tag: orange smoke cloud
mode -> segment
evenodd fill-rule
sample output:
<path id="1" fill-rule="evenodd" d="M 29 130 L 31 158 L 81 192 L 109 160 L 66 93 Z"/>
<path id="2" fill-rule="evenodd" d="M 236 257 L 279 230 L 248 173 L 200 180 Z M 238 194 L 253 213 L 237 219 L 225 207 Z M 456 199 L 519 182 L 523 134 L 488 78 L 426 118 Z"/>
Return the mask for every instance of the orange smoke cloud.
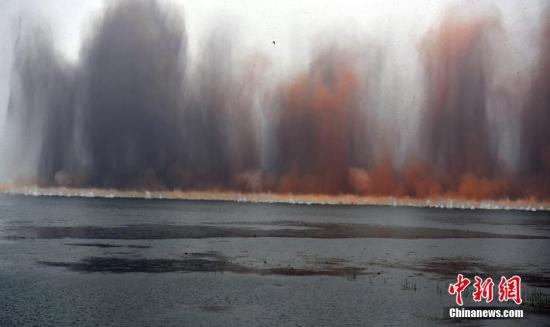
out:
<path id="1" fill-rule="evenodd" d="M 284 176 L 279 187 L 284 191 L 326 193 L 342 193 L 348 190 L 347 176 L 348 172 L 348 164 L 349 124 L 350 114 L 356 107 L 355 99 L 358 88 L 358 77 L 347 56 L 341 53 L 327 52 L 319 55 L 313 62 L 309 71 L 296 78 L 284 89 L 283 104 L 279 125 L 280 158 Z"/>
<path id="2" fill-rule="evenodd" d="M 461 180 L 457 192 L 457 196 L 461 198 L 481 200 L 486 199 L 500 199 L 509 197 L 511 193 L 512 185 L 510 180 L 503 178 L 491 180 L 482 177 L 478 177 L 472 174 L 465 174 Z"/>
<path id="3" fill-rule="evenodd" d="M 443 188 L 441 184 L 441 180 L 434 174 L 434 170 L 426 164 L 421 162 L 414 162 L 404 167 L 402 171 L 402 180 L 404 193 L 409 196 L 421 198 L 427 198 L 441 195 Z"/>
<path id="4" fill-rule="evenodd" d="M 427 94 L 428 100 L 421 126 L 426 153 L 430 163 L 452 183 L 457 183 L 464 173 L 473 173 L 484 176 L 489 176 L 496 163 L 490 144 L 486 102 L 487 82 L 491 73 L 485 57 L 490 51 L 488 35 L 498 27 L 498 19 L 491 17 L 485 17 L 462 19 L 449 15 L 436 30 L 429 34 L 425 40 L 423 46 L 427 76 Z"/>

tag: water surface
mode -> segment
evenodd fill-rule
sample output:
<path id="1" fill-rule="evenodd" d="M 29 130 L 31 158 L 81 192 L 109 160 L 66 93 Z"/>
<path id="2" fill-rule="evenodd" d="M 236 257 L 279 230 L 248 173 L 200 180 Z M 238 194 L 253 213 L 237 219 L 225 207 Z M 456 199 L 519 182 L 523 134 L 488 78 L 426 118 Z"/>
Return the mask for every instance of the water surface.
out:
<path id="1" fill-rule="evenodd" d="M 223 326 L 259 326 L 425 325 L 457 324 L 443 318 L 443 308 L 453 304 L 453 298 L 445 291 L 457 274 L 490 276 L 497 280 L 502 275 L 518 274 L 524 278 L 524 301 L 550 293 L 550 216 L 547 212 L 429 209 L 407 207 L 258 204 L 223 202 L 122 199 L 99 199 L 9 196 L 0 196 L 0 326 L 17 326 L 171 326 L 194 325 Z M 549 325 L 550 312 L 525 306 L 527 318 L 520 320 L 460 321 L 458 325 Z"/>

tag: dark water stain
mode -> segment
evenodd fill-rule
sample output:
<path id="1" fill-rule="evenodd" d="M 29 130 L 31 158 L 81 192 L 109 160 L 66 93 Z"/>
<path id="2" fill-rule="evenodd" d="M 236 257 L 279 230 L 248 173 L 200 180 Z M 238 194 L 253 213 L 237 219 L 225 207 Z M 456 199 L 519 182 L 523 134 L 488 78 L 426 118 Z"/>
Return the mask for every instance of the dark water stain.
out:
<path id="1" fill-rule="evenodd" d="M 525 267 L 519 269 L 507 266 L 487 264 L 477 257 L 463 256 L 457 257 L 436 257 L 426 260 L 421 260 L 413 264 L 391 263 L 372 263 L 372 264 L 389 268 L 393 268 L 409 270 L 435 274 L 440 276 L 445 279 L 456 277 L 457 272 L 471 276 L 476 275 L 484 278 L 491 277 L 495 280 L 495 277 L 505 276 L 520 275 L 523 282 L 534 287 L 546 288 L 550 288 L 550 275 L 546 272 L 542 271 L 525 273 Z M 522 270 L 522 274 L 517 272 Z"/>
<path id="2" fill-rule="evenodd" d="M 79 272 L 130 273 L 155 273 L 178 272 L 228 272 L 246 274 L 298 276 L 328 276 L 345 277 L 349 279 L 355 279 L 356 276 L 366 274 L 364 268 L 349 266 L 335 265 L 307 268 L 282 267 L 262 268 L 251 267 L 231 262 L 226 257 L 215 252 L 206 252 L 202 253 L 188 253 L 185 259 L 153 259 L 118 257 L 88 257 L 76 262 L 66 262 L 38 261 L 39 264 L 55 267 L 62 267 L 74 271 Z"/>
<path id="3" fill-rule="evenodd" d="M 122 247 L 122 245 L 118 245 L 102 243 L 65 243 L 65 245 L 71 246 L 88 247 L 107 248 L 118 248 Z"/>
<path id="4" fill-rule="evenodd" d="M 116 255 L 133 256 L 137 256 L 137 255 L 131 252 L 127 252 L 120 251 L 116 252 L 105 252 L 102 254 L 107 255 Z"/>
<path id="5" fill-rule="evenodd" d="M 535 287 L 550 288 L 550 276 L 549 276 L 543 272 L 521 273 L 511 267 L 499 265 L 492 265 L 484 263 L 477 259 L 468 257 L 464 258 L 444 258 L 438 257 L 428 261 L 426 261 L 421 265 L 418 266 L 428 272 L 434 272 L 446 275 L 447 276 L 456 276 L 456 272 L 459 271 L 470 274 L 476 274 L 483 278 L 490 277 L 511 276 L 517 274 L 521 276 L 523 282 Z M 527 269 L 521 269 L 521 271 L 525 271 Z"/>
<path id="6" fill-rule="evenodd" d="M 85 272 L 96 272 L 119 273 L 138 272 L 153 273 L 176 272 L 221 272 L 226 271 L 230 272 L 245 273 L 250 271 L 245 267 L 222 260 L 213 260 L 201 258 L 195 258 L 182 260 L 174 259 L 145 259 L 141 258 L 137 259 L 118 257 L 88 257 L 76 262 L 60 262 L 40 261 L 39 263 L 51 266 L 60 267 L 64 267 L 72 271 Z"/>
<path id="7" fill-rule="evenodd" d="M 105 243 L 65 243 L 65 245 L 72 246 L 87 247 L 108 248 L 118 248 L 123 247 L 135 249 L 140 249 L 151 248 L 151 246 L 145 245 L 121 245 Z"/>
<path id="8" fill-rule="evenodd" d="M 151 246 L 147 245 L 126 245 L 127 248 L 138 249 L 144 249 L 151 248 Z"/>
<path id="9" fill-rule="evenodd" d="M 11 241 L 22 240 L 20 239 L 25 239 L 27 238 L 23 236 L 9 235 L 11 236 L 7 236 L 3 237 L 3 239 Z"/>
<path id="10" fill-rule="evenodd" d="M 221 312 L 228 311 L 233 307 L 226 305 L 202 305 L 204 306 L 199 306 L 200 309 L 207 312 Z"/>
<path id="11" fill-rule="evenodd" d="M 363 268 L 355 267 L 345 266 L 343 267 L 334 267 L 318 269 L 309 269 L 288 267 L 276 268 L 272 268 L 263 270 L 259 270 L 261 274 L 269 274 L 291 276 L 329 276 L 346 277 L 349 279 L 355 279 L 357 276 L 366 274 Z"/>
<path id="12" fill-rule="evenodd" d="M 389 226 L 362 224 L 322 223 L 289 222 L 279 223 L 271 224 L 281 228 L 273 229 L 266 229 L 249 227 L 231 227 L 211 224 L 207 225 L 181 225 L 141 224 L 112 227 L 84 226 L 15 226 L 5 230 L 8 233 L 12 233 L 16 235 L 7 235 L 3 238 L 61 239 L 65 238 L 88 239 L 115 239 L 136 240 L 159 239 L 194 239 L 238 237 L 242 238 L 267 237 L 336 239 L 359 238 L 423 239 L 435 239 L 494 238 L 517 239 L 550 239 L 550 236 L 532 235 L 506 234 L 450 229 L 402 226 Z"/>

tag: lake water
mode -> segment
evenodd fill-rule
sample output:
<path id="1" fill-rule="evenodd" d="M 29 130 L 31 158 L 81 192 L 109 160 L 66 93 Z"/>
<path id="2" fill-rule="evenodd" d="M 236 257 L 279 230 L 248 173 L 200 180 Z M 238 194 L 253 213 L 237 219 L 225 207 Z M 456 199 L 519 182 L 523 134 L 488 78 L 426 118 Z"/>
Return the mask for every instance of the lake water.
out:
<path id="1" fill-rule="evenodd" d="M 429 209 L 374 206 L 337 206 L 234 203 L 230 202 L 9 196 L 0 197 L 0 326 L 271 326 L 462 325 L 497 326 L 550 326 L 550 214 L 546 212 Z M 499 280 L 501 275 L 520 275 L 523 279 L 522 296 L 527 317 L 517 320 L 450 320 L 443 317 L 444 307 L 454 305 L 454 298 L 447 293 L 448 284 L 455 282 L 458 272 L 472 278 L 474 274 Z M 472 305 L 471 294 L 464 293 L 466 305 Z"/>

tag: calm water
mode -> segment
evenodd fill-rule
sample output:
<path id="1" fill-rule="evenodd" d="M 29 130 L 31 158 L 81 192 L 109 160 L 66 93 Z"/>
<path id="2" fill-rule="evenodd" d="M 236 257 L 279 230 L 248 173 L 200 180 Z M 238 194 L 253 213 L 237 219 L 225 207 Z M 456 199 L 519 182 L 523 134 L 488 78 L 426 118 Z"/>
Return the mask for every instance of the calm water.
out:
<path id="1" fill-rule="evenodd" d="M 541 212 L 425 209 L 413 208 L 246 204 L 219 202 L 57 198 L 10 196 L 0 196 L 0 326 L 324 326 L 407 325 L 422 326 L 458 323 L 443 319 L 443 307 L 452 305 L 454 299 L 445 291 L 459 272 L 471 277 L 476 274 L 498 278 L 502 275 L 518 274 L 524 278 L 523 300 L 539 307 L 521 320 L 461 321 L 457 325 L 550 325 L 550 312 L 540 307 L 550 290 L 550 214 Z"/>

